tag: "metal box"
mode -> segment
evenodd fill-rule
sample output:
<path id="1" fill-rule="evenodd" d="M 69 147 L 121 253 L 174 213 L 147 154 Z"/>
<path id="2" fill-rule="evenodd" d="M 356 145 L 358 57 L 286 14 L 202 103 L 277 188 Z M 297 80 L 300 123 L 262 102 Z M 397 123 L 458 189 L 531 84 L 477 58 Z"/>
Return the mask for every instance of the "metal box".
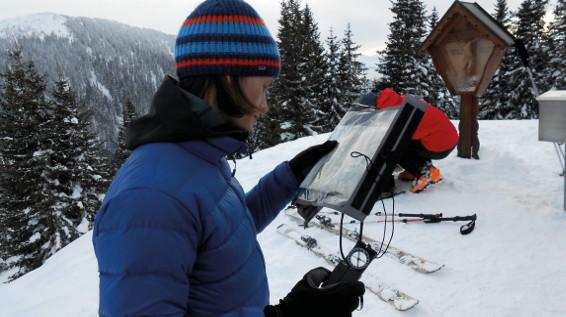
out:
<path id="1" fill-rule="evenodd" d="M 562 143 L 566 142 L 566 90 L 552 90 L 540 95 L 537 99 L 539 106 L 539 140 L 553 142 Z"/>

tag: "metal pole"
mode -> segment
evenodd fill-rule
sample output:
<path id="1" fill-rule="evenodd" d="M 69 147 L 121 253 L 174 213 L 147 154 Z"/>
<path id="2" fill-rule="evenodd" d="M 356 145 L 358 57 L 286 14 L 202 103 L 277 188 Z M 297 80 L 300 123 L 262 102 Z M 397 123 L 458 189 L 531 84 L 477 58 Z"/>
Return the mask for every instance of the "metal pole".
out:
<path id="1" fill-rule="evenodd" d="M 564 210 L 566 210 L 566 142 L 564 145 L 564 155 L 565 153 L 564 166 L 563 174 L 564 180 Z"/>

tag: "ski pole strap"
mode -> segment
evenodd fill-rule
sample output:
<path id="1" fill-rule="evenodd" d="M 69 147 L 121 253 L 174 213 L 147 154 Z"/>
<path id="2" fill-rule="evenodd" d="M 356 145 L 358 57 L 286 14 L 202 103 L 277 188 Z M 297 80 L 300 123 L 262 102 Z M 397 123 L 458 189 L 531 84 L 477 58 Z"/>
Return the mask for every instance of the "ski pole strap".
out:
<path id="1" fill-rule="evenodd" d="M 434 214 L 421 214 L 423 213 L 417 214 L 403 213 L 399 213 L 398 216 L 401 217 L 412 217 L 426 219 L 433 219 L 442 218 L 443 214 L 442 213 Z"/>

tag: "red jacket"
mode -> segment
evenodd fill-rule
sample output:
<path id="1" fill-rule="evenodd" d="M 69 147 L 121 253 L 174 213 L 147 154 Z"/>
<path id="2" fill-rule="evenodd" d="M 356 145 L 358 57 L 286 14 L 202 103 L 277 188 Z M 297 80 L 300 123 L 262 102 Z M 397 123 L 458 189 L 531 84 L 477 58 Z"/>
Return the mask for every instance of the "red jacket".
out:
<path id="1" fill-rule="evenodd" d="M 441 111 L 427 102 L 427 109 L 421 121 L 411 139 L 420 141 L 425 148 L 430 151 L 436 153 L 441 153 L 451 150 L 458 142 L 458 134 L 456 129 L 447 116 Z M 378 109 L 401 106 L 406 96 L 401 96 L 391 89 L 388 88 L 383 90 L 377 98 L 376 105 Z"/>

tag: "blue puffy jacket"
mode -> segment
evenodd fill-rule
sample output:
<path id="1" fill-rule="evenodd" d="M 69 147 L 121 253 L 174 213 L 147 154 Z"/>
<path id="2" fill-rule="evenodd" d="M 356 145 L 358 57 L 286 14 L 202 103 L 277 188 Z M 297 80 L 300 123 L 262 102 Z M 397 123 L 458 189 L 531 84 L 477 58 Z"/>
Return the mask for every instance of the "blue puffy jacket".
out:
<path id="1" fill-rule="evenodd" d="M 242 150 L 245 146 L 242 141 L 227 136 L 180 142 L 168 142 L 150 143 L 137 147 L 115 177 L 95 220 L 93 241 L 100 272 L 100 300 L 99 315 L 107 316 L 264 316 L 263 309 L 268 303 L 269 295 L 264 260 L 256 237 L 276 216 L 292 198 L 299 184 L 286 161 L 262 178 L 252 190 L 246 194 L 232 173 L 224 156 Z"/>

